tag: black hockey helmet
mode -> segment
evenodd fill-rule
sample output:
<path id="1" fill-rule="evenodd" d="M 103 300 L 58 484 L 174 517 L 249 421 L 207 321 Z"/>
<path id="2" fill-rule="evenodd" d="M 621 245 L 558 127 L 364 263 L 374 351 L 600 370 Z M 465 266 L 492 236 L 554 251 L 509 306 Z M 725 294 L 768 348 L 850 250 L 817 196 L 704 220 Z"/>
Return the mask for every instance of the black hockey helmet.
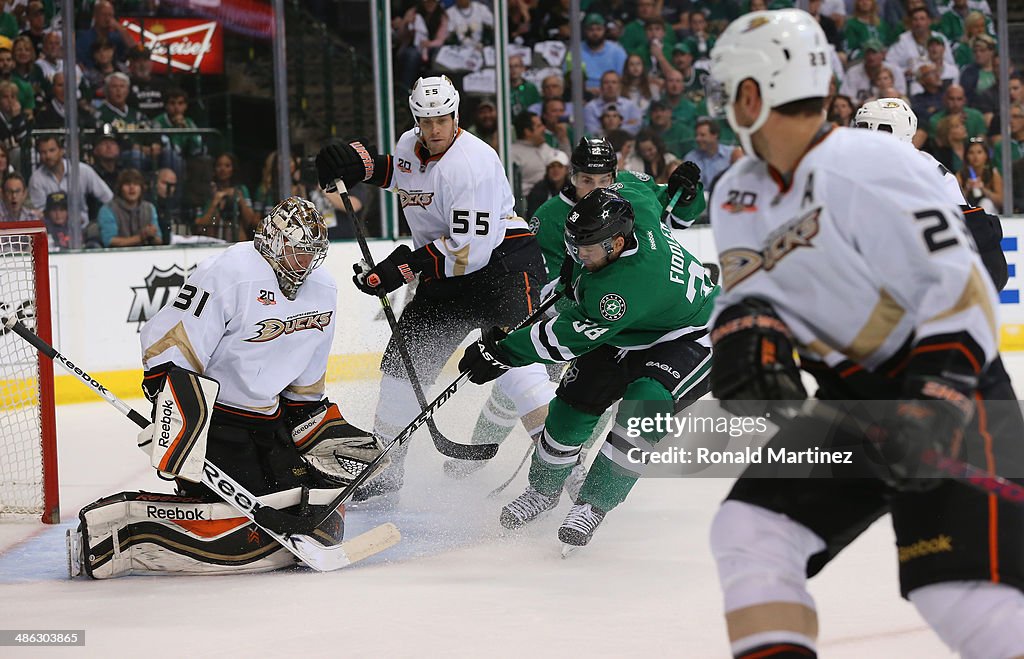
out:
<path id="1" fill-rule="evenodd" d="M 634 227 L 634 214 L 631 204 L 616 192 L 605 188 L 599 188 L 592 191 L 575 204 L 570 212 L 565 225 L 564 239 L 568 255 L 580 264 L 579 247 L 598 244 L 602 245 L 606 254 L 610 255 L 613 250 L 612 244 L 615 237 L 620 236 L 627 237 L 632 234 Z"/>
<path id="2" fill-rule="evenodd" d="M 615 173 L 617 166 L 617 159 L 615 151 L 610 142 L 604 137 L 583 137 L 573 151 L 571 158 L 572 173 L 581 172 L 595 174 Z"/>

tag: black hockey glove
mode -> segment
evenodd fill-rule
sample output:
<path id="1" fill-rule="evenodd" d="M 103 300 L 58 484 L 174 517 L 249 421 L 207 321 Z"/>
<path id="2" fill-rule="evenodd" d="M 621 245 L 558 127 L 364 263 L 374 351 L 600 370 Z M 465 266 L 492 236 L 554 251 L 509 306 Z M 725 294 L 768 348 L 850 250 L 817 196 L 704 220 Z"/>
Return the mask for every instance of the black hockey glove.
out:
<path id="1" fill-rule="evenodd" d="M 354 274 L 353 281 L 359 290 L 369 295 L 377 296 L 383 293 L 389 293 L 412 281 L 415 277 L 416 272 L 410 262 L 414 253 L 407 245 L 400 245 L 385 259 L 380 262 L 371 270 L 363 260 L 353 266 Z"/>
<path id="2" fill-rule="evenodd" d="M 698 165 L 690 161 L 685 161 L 678 166 L 669 177 L 667 184 L 668 200 L 672 199 L 677 191 L 682 191 L 677 203 L 683 205 L 691 204 L 697 197 L 701 171 Z"/>
<path id="3" fill-rule="evenodd" d="M 949 367 L 959 361 L 959 357 L 940 366 L 936 362 L 935 353 L 919 353 L 908 364 L 903 380 L 901 399 L 886 406 L 881 423 L 870 425 L 867 434 L 867 453 L 876 462 L 881 479 L 898 490 L 919 492 L 933 489 L 941 484 L 944 473 L 934 466 L 937 458 L 954 456 L 954 446 L 959 444 L 975 410 L 973 398 L 977 377 L 969 365 L 963 363 L 963 368 Z"/>
<path id="4" fill-rule="evenodd" d="M 791 416 L 807 395 L 801 381 L 800 373 L 793 356 L 794 349 L 791 332 L 767 302 L 756 298 L 747 298 L 729 307 L 718 316 L 711 336 L 714 348 L 710 377 L 713 395 L 721 401 L 723 408 L 739 416 L 763 416 L 769 412 L 781 412 Z"/>
<path id="5" fill-rule="evenodd" d="M 348 189 L 361 182 L 370 180 L 374 176 L 377 162 L 379 157 L 374 146 L 357 141 L 347 144 L 332 144 L 325 147 L 317 154 L 315 161 L 320 189 L 329 190 L 333 189 L 336 179 L 342 179 Z"/>
<path id="6" fill-rule="evenodd" d="M 498 343 L 506 337 L 507 333 L 499 327 L 494 327 L 483 332 L 481 338 L 467 348 L 457 367 L 462 372 L 470 372 L 469 380 L 476 384 L 484 384 L 497 378 L 511 368 Z"/>

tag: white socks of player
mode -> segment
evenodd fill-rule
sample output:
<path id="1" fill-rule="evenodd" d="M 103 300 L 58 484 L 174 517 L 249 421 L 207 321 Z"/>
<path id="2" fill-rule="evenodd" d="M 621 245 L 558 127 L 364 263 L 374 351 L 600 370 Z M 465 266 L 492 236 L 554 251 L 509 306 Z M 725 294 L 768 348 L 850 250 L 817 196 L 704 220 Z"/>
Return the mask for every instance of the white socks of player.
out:
<path id="1" fill-rule="evenodd" d="M 606 513 L 589 503 L 577 503 L 571 508 L 569 513 L 558 530 L 558 539 L 570 547 L 581 547 L 588 544 L 597 528 L 605 517 Z M 563 550 L 563 556 L 568 553 Z"/>
<path id="2" fill-rule="evenodd" d="M 561 489 L 554 495 L 545 495 L 528 486 L 525 492 L 503 507 L 499 520 L 502 526 L 508 529 L 516 529 L 540 517 L 556 507 L 561 497 Z"/>
<path id="3" fill-rule="evenodd" d="M 586 465 L 585 465 L 587 450 L 583 449 L 577 459 L 577 461 L 564 483 L 563 488 L 572 502 L 576 502 L 587 475 Z"/>

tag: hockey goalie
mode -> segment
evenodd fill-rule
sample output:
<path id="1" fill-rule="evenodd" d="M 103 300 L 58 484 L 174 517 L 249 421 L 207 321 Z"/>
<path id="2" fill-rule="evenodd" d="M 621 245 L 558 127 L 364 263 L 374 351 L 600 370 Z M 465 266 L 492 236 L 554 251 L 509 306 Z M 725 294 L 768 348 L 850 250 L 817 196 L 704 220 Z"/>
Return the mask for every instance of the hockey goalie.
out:
<path id="1" fill-rule="evenodd" d="M 125 491 L 94 502 L 81 511 L 79 528 L 68 535 L 69 574 L 103 578 L 142 573 L 224 574 L 267 571 L 296 564 L 294 555 L 201 482 L 204 461 L 222 469 L 266 505 L 287 510 L 327 504 L 380 455 L 380 441 L 346 422 L 337 406 L 325 397 L 325 375 L 336 322 L 337 284 L 322 265 L 329 246 L 324 220 L 310 201 L 292 196 L 275 206 L 260 224 L 253 241 L 239 243 L 199 263 L 174 300 L 144 325 L 140 333 L 145 371 L 143 390 L 153 404 L 152 423 L 139 434 L 139 445 L 161 477 L 176 482 L 175 495 Z M 341 544 L 344 528 L 344 506 L 337 507 L 315 533 L 319 542 Z M 386 466 L 386 459 L 371 467 L 376 471 Z"/>

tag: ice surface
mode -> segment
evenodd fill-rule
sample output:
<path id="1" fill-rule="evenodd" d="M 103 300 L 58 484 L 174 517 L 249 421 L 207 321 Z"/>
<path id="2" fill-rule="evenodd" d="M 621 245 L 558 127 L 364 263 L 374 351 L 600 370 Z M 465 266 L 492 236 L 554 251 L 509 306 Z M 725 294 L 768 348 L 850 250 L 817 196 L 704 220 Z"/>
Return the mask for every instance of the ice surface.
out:
<path id="1" fill-rule="evenodd" d="M 352 568 L 325 575 L 304 571 L 230 577 L 132 577 L 103 581 L 65 579 L 64 530 L 76 523 L 78 508 L 102 496 L 127 489 L 170 490 L 154 476 L 134 444 L 135 428 L 104 402 L 58 407 L 61 498 L 64 522 L 57 528 L 33 522 L 0 524 L 0 628 L 86 629 L 86 656 L 459 657 L 728 657 L 728 650 L 715 568 L 706 542 L 711 518 L 731 481 L 705 479 L 640 481 L 624 505 L 609 514 L 590 546 L 563 560 L 554 531 L 569 507 L 566 499 L 548 518 L 513 536 L 503 535 L 496 521 L 501 504 L 525 487 L 525 470 L 499 500 L 485 499 L 487 492 L 510 475 L 525 449 L 526 434 L 519 429 L 489 465 L 464 481 L 453 481 L 442 475 L 442 460 L 425 433 L 413 437 L 408 480 L 398 507 L 389 513 L 353 509 L 348 515 L 349 536 L 380 522 L 394 521 L 404 533 L 401 544 Z M 874 525 L 810 584 L 820 613 L 820 654 L 831 658 L 951 657 L 899 592 L 892 533 L 887 518 Z M 471 386 L 438 413 L 438 426 L 454 439 L 468 438 L 486 391 Z M 377 384 L 366 380 L 333 387 L 330 395 L 357 426 L 370 426 Z M 2 648 L 0 656 L 68 656 L 73 650 Z M 1024 357 L 1008 356 L 1010 371 L 1024 374 Z"/>

